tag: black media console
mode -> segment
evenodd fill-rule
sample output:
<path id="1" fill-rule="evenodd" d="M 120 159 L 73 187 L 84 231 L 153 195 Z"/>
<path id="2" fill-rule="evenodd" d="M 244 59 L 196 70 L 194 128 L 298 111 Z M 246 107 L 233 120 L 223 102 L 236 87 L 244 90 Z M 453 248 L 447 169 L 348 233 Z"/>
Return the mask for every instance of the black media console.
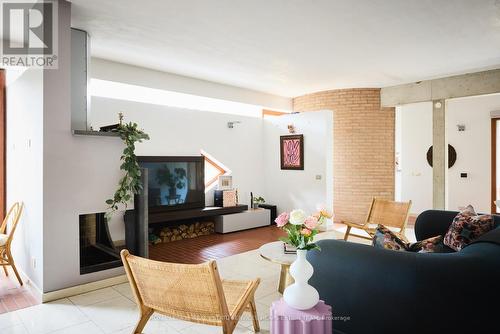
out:
<path id="1" fill-rule="evenodd" d="M 124 217 L 125 225 L 125 237 L 127 249 L 133 254 L 147 257 L 148 237 L 148 227 L 157 224 L 166 224 L 174 226 L 185 221 L 214 217 L 242 212 L 248 210 L 248 205 L 238 205 L 234 207 L 209 207 L 190 209 L 160 212 L 149 212 L 146 219 L 141 218 L 138 210 L 127 210 Z M 136 207 L 141 206 L 136 200 Z M 145 233 L 146 235 L 138 236 Z"/>
<path id="2" fill-rule="evenodd" d="M 143 188 L 140 193 L 134 196 L 134 210 L 127 210 L 124 215 L 125 227 L 125 239 L 126 247 L 132 254 L 147 258 L 149 257 L 149 227 L 171 226 L 174 226 L 185 223 L 194 222 L 201 219 L 239 213 L 248 210 L 248 205 L 239 205 L 232 207 L 201 207 L 205 202 L 204 192 L 198 202 L 191 203 L 189 206 L 183 205 L 176 208 L 166 208 L 162 210 L 157 207 L 150 210 L 148 204 L 149 198 L 148 186 L 149 172 L 147 168 L 141 168 L 141 181 Z M 170 160 L 175 161 L 185 161 L 189 160 L 198 161 L 201 166 L 198 170 L 199 178 L 203 182 L 203 158 L 199 157 L 171 157 Z M 166 157 L 143 157 L 142 160 L 152 161 L 164 159 Z"/>

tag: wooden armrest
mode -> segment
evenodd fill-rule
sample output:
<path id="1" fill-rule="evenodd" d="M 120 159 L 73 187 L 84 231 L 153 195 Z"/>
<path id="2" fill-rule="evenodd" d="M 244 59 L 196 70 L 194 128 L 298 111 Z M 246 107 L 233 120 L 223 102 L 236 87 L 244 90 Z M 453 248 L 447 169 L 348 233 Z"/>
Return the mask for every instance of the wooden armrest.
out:
<path id="1" fill-rule="evenodd" d="M 344 221 L 342 221 L 340 222 L 346 225 L 351 227 L 364 229 L 366 225 L 356 223 L 352 222 Z"/>

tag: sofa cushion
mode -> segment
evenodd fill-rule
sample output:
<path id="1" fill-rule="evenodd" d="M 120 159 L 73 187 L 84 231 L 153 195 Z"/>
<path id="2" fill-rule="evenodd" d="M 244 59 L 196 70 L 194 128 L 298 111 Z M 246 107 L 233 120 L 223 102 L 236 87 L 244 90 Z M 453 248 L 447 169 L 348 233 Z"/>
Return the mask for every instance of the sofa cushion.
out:
<path id="1" fill-rule="evenodd" d="M 466 246 L 481 236 L 494 228 L 494 223 L 493 216 L 488 214 L 482 215 L 478 215 L 475 211 L 473 207 L 470 205 L 457 214 L 444 237 L 444 244 L 449 247 L 457 251 L 459 251 Z"/>
<path id="2" fill-rule="evenodd" d="M 426 253 L 449 253 L 454 252 L 454 250 L 443 244 L 443 236 L 439 235 L 434 237 L 429 238 L 413 243 L 408 246 L 408 250 L 413 252 Z"/>
<path id="3" fill-rule="evenodd" d="M 395 234 L 394 232 L 384 226 L 380 224 L 376 228 L 373 240 L 372 245 L 377 248 L 382 248 L 391 250 L 402 251 L 407 251 L 407 242 L 406 242 Z"/>
<path id="4" fill-rule="evenodd" d="M 472 244 L 484 242 L 492 243 L 496 244 L 500 246 L 500 226 L 498 226 L 491 231 L 482 235 L 482 236 L 470 243 L 469 245 Z"/>

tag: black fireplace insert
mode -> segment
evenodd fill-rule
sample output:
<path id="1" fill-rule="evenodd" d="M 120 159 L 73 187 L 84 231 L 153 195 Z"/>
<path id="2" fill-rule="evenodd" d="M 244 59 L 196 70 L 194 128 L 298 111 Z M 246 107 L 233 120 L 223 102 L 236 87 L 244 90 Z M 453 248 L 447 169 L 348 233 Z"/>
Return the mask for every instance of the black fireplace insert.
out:
<path id="1" fill-rule="evenodd" d="M 110 235 L 108 224 L 104 213 L 93 213 L 79 215 L 80 252 L 80 274 L 86 274 L 112 268 L 119 267 L 122 265 L 119 253 L 120 250 L 115 246 Z"/>

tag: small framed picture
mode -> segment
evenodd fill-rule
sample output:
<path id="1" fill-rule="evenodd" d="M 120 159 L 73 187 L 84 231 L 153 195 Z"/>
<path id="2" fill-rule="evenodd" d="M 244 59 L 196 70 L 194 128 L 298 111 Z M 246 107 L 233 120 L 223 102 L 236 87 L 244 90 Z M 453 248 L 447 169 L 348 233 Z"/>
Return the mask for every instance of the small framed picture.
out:
<path id="1" fill-rule="evenodd" d="M 223 175 L 218 177 L 218 190 L 230 190 L 233 188 L 232 181 L 232 176 L 228 175 Z"/>
<path id="2" fill-rule="evenodd" d="M 223 191 L 223 207 L 232 207 L 237 206 L 237 191 L 233 189 L 231 190 L 227 190 Z"/>
<path id="3" fill-rule="evenodd" d="M 304 140 L 303 135 L 287 135 L 283 136 L 280 136 L 280 150 L 281 170 L 304 170 Z"/>
<path id="4" fill-rule="evenodd" d="M 297 254 L 297 249 L 296 247 L 286 243 L 283 243 L 284 247 L 284 253 L 287 254 Z"/>

